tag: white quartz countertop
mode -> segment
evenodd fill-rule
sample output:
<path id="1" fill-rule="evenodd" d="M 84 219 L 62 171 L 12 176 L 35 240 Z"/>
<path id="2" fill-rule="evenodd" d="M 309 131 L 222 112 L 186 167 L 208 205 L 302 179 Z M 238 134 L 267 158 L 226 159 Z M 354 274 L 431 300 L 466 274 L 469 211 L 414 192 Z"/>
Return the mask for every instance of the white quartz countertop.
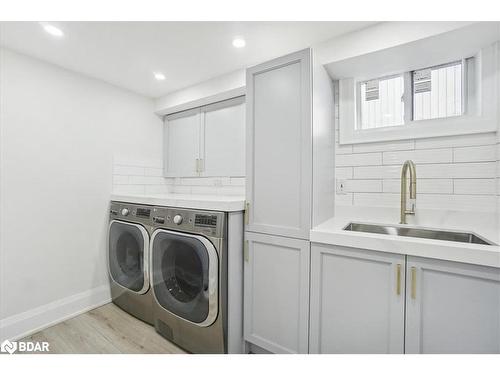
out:
<path id="1" fill-rule="evenodd" d="M 172 194 L 145 195 L 129 195 L 111 194 L 111 201 L 116 201 L 140 204 L 163 206 L 185 208 L 231 212 L 244 210 L 245 200 L 244 196 L 224 195 L 206 195 L 184 194 L 180 194 L 170 193 Z"/>
<path id="2" fill-rule="evenodd" d="M 485 245 L 437 240 L 381 234 L 346 231 L 342 230 L 351 222 L 394 225 L 398 225 L 398 210 L 370 209 L 363 209 L 351 207 L 347 210 L 340 210 L 335 217 L 330 219 L 315 227 L 310 232 L 310 242 L 325 244 L 365 249 L 378 251 L 454 261 L 487 266 L 500 267 L 500 247 L 495 245 Z M 439 215 L 428 211 L 408 224 L 415 227 L 448 230 L 461 230 L 475 233 L 488 240 L 498 244 L 498 222 L 495 215 L 489 216 L 484 214 L 474 215 L 469 214 L 462 217 L 461 213 L 450 213 Z"/>

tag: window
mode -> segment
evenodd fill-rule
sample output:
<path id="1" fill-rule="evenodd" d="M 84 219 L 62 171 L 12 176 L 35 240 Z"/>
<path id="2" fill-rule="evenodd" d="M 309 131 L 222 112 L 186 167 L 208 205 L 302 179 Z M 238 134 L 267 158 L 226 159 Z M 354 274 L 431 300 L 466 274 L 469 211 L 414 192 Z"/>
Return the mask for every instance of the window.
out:
<path id="1" fill-rule="evenodd" d="M 457 116 L 462 115 L 464 106 L 463 100 L 464 96 L 462 86 L 463 76 L 462 61 L 457 61 L 446 64 L 408 72 L 402 74 L 379 78 L 359 83 L 357 91 L 358 119 L 356 126 L 358 130 L 404 125 L 412 121 L 426 120 Z"/>
<path id="2" fill-rule="evenodd" d="M 464 56 L 462 50 L 453 52 L 444 45 L 439 50 L 432 41 L 428 51 L 421 46 L 390 49 L 369 54 L 346 59 L 328 64 L 328 72 L 337 79 L 336 107 L 339 127 L 338 138 L 340 144 L 351 144 L 379 142 L 491 132 L 498 130 L 498 57 L 500 50 L 500 42 L 479 49 L 474 55 Z M 437 53 L 430 54 L 431 49 Z"/>
<path id="3" fill-rule="evenodd" d="M 384 127 L 385 126 L 395 126 L 404 124 L 404 80 L 402 75 L 398 75 L 364 82 L 360 83 L 359 89 L 360 117 L 358 124 L 358 128 L 364 129 Z"/>
<path id="4" fill-rule="evenodd" d="M 457 116 L 461 115 L 463 106 L 462 79 L 462 61 L 430 68 L 419 70 L 412 72 L 413 92 L 413 119 L 415 121 Z"/>

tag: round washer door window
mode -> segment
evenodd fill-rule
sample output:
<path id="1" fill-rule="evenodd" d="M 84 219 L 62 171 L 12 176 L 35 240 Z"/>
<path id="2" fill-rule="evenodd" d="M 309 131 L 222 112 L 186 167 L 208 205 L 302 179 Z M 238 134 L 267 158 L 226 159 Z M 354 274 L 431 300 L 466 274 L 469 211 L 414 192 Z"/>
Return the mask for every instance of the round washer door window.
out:
<path id="1" fill-rule="evenodd" d="M 212 243 L 204 237 L 159 229 L 153 234 L 152 243 L 152 279 L 154 296 L 162 308 L 182 318 L 199 325 L 206 326 L 211 325 L 217 316 L 218 300 L 218 258 L 217 253 Z"/>
<path id="2" fill-rule="evenodd" d="M 112 221 L 109 228 L 109 245 L 108 257 L 109 271 L 112 279 L 121 286 L 137 293 L 145 293 L 149 287 L 147 269 L 148 264 L 147 253 L 149 246 L 149 238 L 145 228 L 138 224 L 116 221 Z"/>

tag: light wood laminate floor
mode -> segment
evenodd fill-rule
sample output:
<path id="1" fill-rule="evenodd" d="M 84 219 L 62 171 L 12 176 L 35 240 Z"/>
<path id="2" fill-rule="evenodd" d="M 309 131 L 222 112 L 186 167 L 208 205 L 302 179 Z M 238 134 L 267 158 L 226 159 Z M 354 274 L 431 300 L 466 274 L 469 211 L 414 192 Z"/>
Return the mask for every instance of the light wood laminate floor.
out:
<path id="1" fill-rule="evenodd" d="M 180 354 L 185 352 L 159 335 L 153 327 L 139 320 L 128 314 L 115 305 L 110 303 L 43 330 L 20 340 L 36 342 L 47 341 L 50 345 L 50 353 L 85 354 L 115 353 L 132 354 L 139 353 L 143 354 L 150 353 L 157 353 Z"/>

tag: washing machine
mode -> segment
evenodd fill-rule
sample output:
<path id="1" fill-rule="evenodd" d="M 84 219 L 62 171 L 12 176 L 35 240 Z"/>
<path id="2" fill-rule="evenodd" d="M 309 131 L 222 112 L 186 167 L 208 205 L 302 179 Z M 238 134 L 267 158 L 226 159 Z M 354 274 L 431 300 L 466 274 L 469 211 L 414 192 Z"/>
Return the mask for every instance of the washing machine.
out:
<path id="1" fill-rule="evenodd" d="M 222 212 L 171 208 L 165 207 L 154 207 L 152 215 L 154 230 L 151 237 L 150 253 L 151 286 L 153 294 L 153 320 L 157 332 L 180 347 L 192 353 L 227 353 L 227 214 Z"/>
<path id="2" fill-rule="evenodd" d="M 108 268 L 110 279 L 112 301 L 123 310 L 136 317 L 152 325 L 153 321 L 152 307 L 153 303 L 152 291 L 150 287 L 149 257 L 150 245 L 150 237 L 153 230 L 152 223 L 153 206 L 139 205 L 112 201 L 110 205 L 110 217 L 108 235 Z"/>

